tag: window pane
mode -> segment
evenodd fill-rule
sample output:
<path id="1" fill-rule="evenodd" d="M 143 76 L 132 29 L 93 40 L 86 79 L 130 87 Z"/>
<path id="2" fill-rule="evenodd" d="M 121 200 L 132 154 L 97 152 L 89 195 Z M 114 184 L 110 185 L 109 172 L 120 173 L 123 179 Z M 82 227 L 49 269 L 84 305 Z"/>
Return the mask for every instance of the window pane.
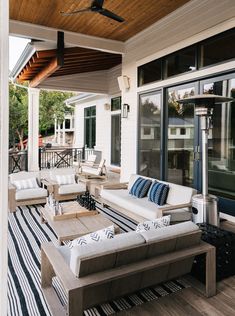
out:
<path id="1" fill-rule="evenodd" d="M 203 67 L 222 62 L 230 59 L 234 59 L 235 57 L 235 29 L 232 30 L 222 34 L 211 39 L 207 39 L 201 46 L 201 67 Z"/>
<path id="2" fill-rule="evenodd" d="M 196 69 L 196 46 L 192 46 L 185 49 L 183 49 L 172 54 L 166 57 L 165 61 L 166 69 L 166 77 L 170 77 L 179 74 L 186 72 L 192 71 Z"/>
<path id="3" fill-rule="evenodd" d="M 94 107 L 90 107 L 90 116 L 95 116 L 96 114 L 96 106 L 92 106 Z"/>
<path id="4" fill-rule="evenodd" d="M 121 133 L 120 129 L 121 125 L 121 115 L 112 115 L 111 118 L 111 163 L 114 165 L 120 166 L 121 144 Z"/>
<path id="5" fill-rule="evenodd" d="M 161 138 L 160 127 L 161 93 L 153 93 L 151 94 L 145 94 L 140 96 L 140 123 L 139 156 L 139 172 L 141 175 L 150 176 L 156 178 L 160 178 L 160 142 Z"/>
<path id="6" fill-rule="evenodd" d="M 213 128 L 209 134 L 209 148 L 208 152 L 209 162 L 209 191 L 217 195 L 234 199 L 235 195 L 235 188 L 234 184 L 235 172 L 235 102 L 230 103 L 214 104 L 213 115 Z M 226 95 L 226 86 L 229 92 L 228 96 L 235 97 L 235 79 L 220 81 L 204 85 L 203 90 L 204 94 L 208 92 L 222 95 Z"/>
<path id="7" fill-rule="evenodd" d="M 116 97 L 118 98 L 112 98 L 111 101 L 111 111 L 121 110 L 121 97 Z"/>
<path id="8" fill-rule="evenodd" d="M 168 89 L 168 181 L 171 182 L 188 186 L 193 186 L 193 159 L 194 137 L 194 105 L 184 105 L 177 103 L 177 99 L 185 98 L 191 96 L 195 94 L 195 87 L 193 86 L 188 88 L 184 88 L 176 87 Z"/>
<path id="9" fill-rule="evenodd" d="M 162 79 L 162 64 L 161 59 L 159 59 L 148 63 L 139 67 L 138 68 L 138 86 L 139 86 L 156 81 Z"/>

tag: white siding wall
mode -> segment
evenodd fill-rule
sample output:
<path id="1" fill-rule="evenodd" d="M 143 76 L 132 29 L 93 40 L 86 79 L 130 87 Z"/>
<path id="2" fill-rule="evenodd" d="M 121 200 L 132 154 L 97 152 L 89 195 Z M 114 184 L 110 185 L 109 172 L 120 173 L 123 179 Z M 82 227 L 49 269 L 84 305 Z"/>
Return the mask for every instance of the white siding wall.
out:
<path id="1" fill-rule="evenodd" d="M 84 108 L 92 106 L 96 106 L 96 145 L 95 149 L 102 151 L 103 156 L 106 160 L 108 165 L 110 165 L 111 157 L 111 114 L 112 114 L 111 110 L 106 110 L 104 104 L 107 103 L 111 106 L 111 98 L 121 95 L 118 84 L 117 77 L 121 75 L 121 64 L 107 71 L 105 79 L 107 83 L 107 90 L 109 94 L 100 95 L 94 96 L 88 99 L 82 100 L 76 103 L 75 108 L 75 147 L 84 147 Z M 103 77 L 100 77 L 101 82 Z"/>
<path id="2" fill-rule="evenodd" d="M 193 0 L 188 3 L 157 23 L 137 35 L 126 42 L 126 53 L 123 58 L 122 74 L 129 77 L 131 86 L 129 91 L 122 91 L 122 103 L 126 103 L 130 105 L 130 112 L 127 119 L 122 119 L 122 132 L 121 181 L 127 181 L 131 173 L 135 173 L 137 169 L 137 144 L 138 104 L 138 93 L 152 89 L 156 89 L 167 84 L 171 84 L 185 80 L 192 79 L 195 74 L 184 75 L 171 79 L 166 82 L 154 83 L 137 89 L 137 67 L 140 65 L 160 57 L 209 37 L 235 26 L 235 0 Z M 231 68 L 235 68 L 235 62 L 229 62 L 226 66 L 210 67 L 197 75 L 204 75 L 209 72 L 213 73 L 221 71 L 221 69 Z"/>

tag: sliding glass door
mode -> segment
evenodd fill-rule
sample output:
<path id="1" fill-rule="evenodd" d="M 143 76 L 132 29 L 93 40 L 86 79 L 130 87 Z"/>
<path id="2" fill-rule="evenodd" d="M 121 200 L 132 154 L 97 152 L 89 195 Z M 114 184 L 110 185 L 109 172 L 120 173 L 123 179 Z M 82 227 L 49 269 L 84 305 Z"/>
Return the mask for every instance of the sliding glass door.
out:
<path id="1" fill-rule="evenodd" d="M 182 105 L 177 102 L 177 100 L 191 96 L 195 94 L 196 88 L 196 84 L 191 84 L 187 85 L 183 85 L 170 88 L 167 89 L 168 122 L 167 127 L 167 146 L 168 150 L 167 155 L 167 181 L 179 184 L 194 187 L 194 151 L 196 147 L 194 107 L 193 105 Z"/>
<path id="2" fill-rule="evenodd" d="M 111 164 L 113 165 L 120 166 L 121 152 L 121 115 L 119 114 L 114 114 L 116 115 L 111 115 Z"/>
<path id="3" fill-rule="evenodd" d="M 213 128 L 209 136 L 209 150 L 208 154 L 209 162 L 209 190 L 210 192 L 223 197 L 235 198 L 235 102 L 230 103 L 214 104 L 213 115 Z M 235 98 L 235 75 L 230 76 L 201 81 L 201 89 L 202 93 L 208 93 L 232 97 Z"/>
<path id="4" fill-rule="evenodd" d="M 160 156 L 161 141 L 161 92 L 157 91 L 140 95 L 139 114 L 139 131 L 138 162 L 138 170 L 139 174 L 159 179 L 160 177 L 160 163 L 161 154 Z"/>

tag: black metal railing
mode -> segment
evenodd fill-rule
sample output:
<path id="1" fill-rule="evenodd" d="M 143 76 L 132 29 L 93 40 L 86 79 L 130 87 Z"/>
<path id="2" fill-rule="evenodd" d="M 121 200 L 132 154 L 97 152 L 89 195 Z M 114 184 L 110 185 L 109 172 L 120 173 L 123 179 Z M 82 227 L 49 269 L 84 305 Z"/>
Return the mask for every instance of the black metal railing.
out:
<path id="1" fill-rule="evenodd" d="M 78 162 L 77 163 L 83 159 L 85 159 L 85 149 L 83 148 L 60 148 L 58 149 L 40 149 L 39 152 L 39 168 L 41 169 L 60 168 L 64 168 L 74 166 L 76 162 Z"/>
<path id="2" fill-rule="evenodd" d="M 27 171 L 28 167 L 28 160 L 27 151 L 21 151 L 17 152 L 10 152 L 9 155 L 9 173 L 15 173 L 21 171 Z"/>
<path id="3" fill-rule="evenodd" d="M 39 169 L 62 168 L 71 167 L 79 164 L 80 160 L 87 160 L 88 156 L 94 153 L 93 149 L 83 147 L 81 148 L 39 148 Z M 27 151 L 23 151 L 21 152 L 13 152 L 9 153 L 9 173 L 12 173 L 22 171 L 27 171 L 28 166 Z"/>

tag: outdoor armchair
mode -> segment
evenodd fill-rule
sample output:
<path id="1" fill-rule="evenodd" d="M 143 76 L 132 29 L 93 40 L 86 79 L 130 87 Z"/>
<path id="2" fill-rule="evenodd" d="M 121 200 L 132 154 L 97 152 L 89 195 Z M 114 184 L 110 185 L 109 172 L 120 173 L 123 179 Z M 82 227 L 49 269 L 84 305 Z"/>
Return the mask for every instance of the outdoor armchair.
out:
<path id="1" fill-rule="evenodd" d="M 99 178 L 103 179 L 107 177 L 107 172 L 105 164 L 106 160 L 102 158 L 99 165 L 94 164 L 93 167 L 87 166 L 82 166 L 79 171 L 79 173 L 83 176 L 87 178 Z"/>
<path id="2" fill-rule="evenodd" d="M 80 182 L 76 175 L 74 168 L 64 168 L 66 169 L 55 168 L 50 171 L 50 174 L 48 179 L 47 180 L 53 188 L 51 192 L 49 193 L 52 193 L 55 200 L 59 201 L 63 201 L 67 200 L 76 199 L 77 195 L 83 194 L 87 189 L 87 188 L 86 184 Z"/>
<path id="3" fill-rule="evenodd" d="M 8 207 L 10 212 L 16 211 L 16 207 L 18 206 L 38 204 L 45 203 L 48 193 L 46 189 L 41 187 L 42 185 L 42 181 L 40 178 L 39 172 L 29 172 L 23 171 L 16 173 L 12 174 L 9 176 L 8 199 Z"/>

